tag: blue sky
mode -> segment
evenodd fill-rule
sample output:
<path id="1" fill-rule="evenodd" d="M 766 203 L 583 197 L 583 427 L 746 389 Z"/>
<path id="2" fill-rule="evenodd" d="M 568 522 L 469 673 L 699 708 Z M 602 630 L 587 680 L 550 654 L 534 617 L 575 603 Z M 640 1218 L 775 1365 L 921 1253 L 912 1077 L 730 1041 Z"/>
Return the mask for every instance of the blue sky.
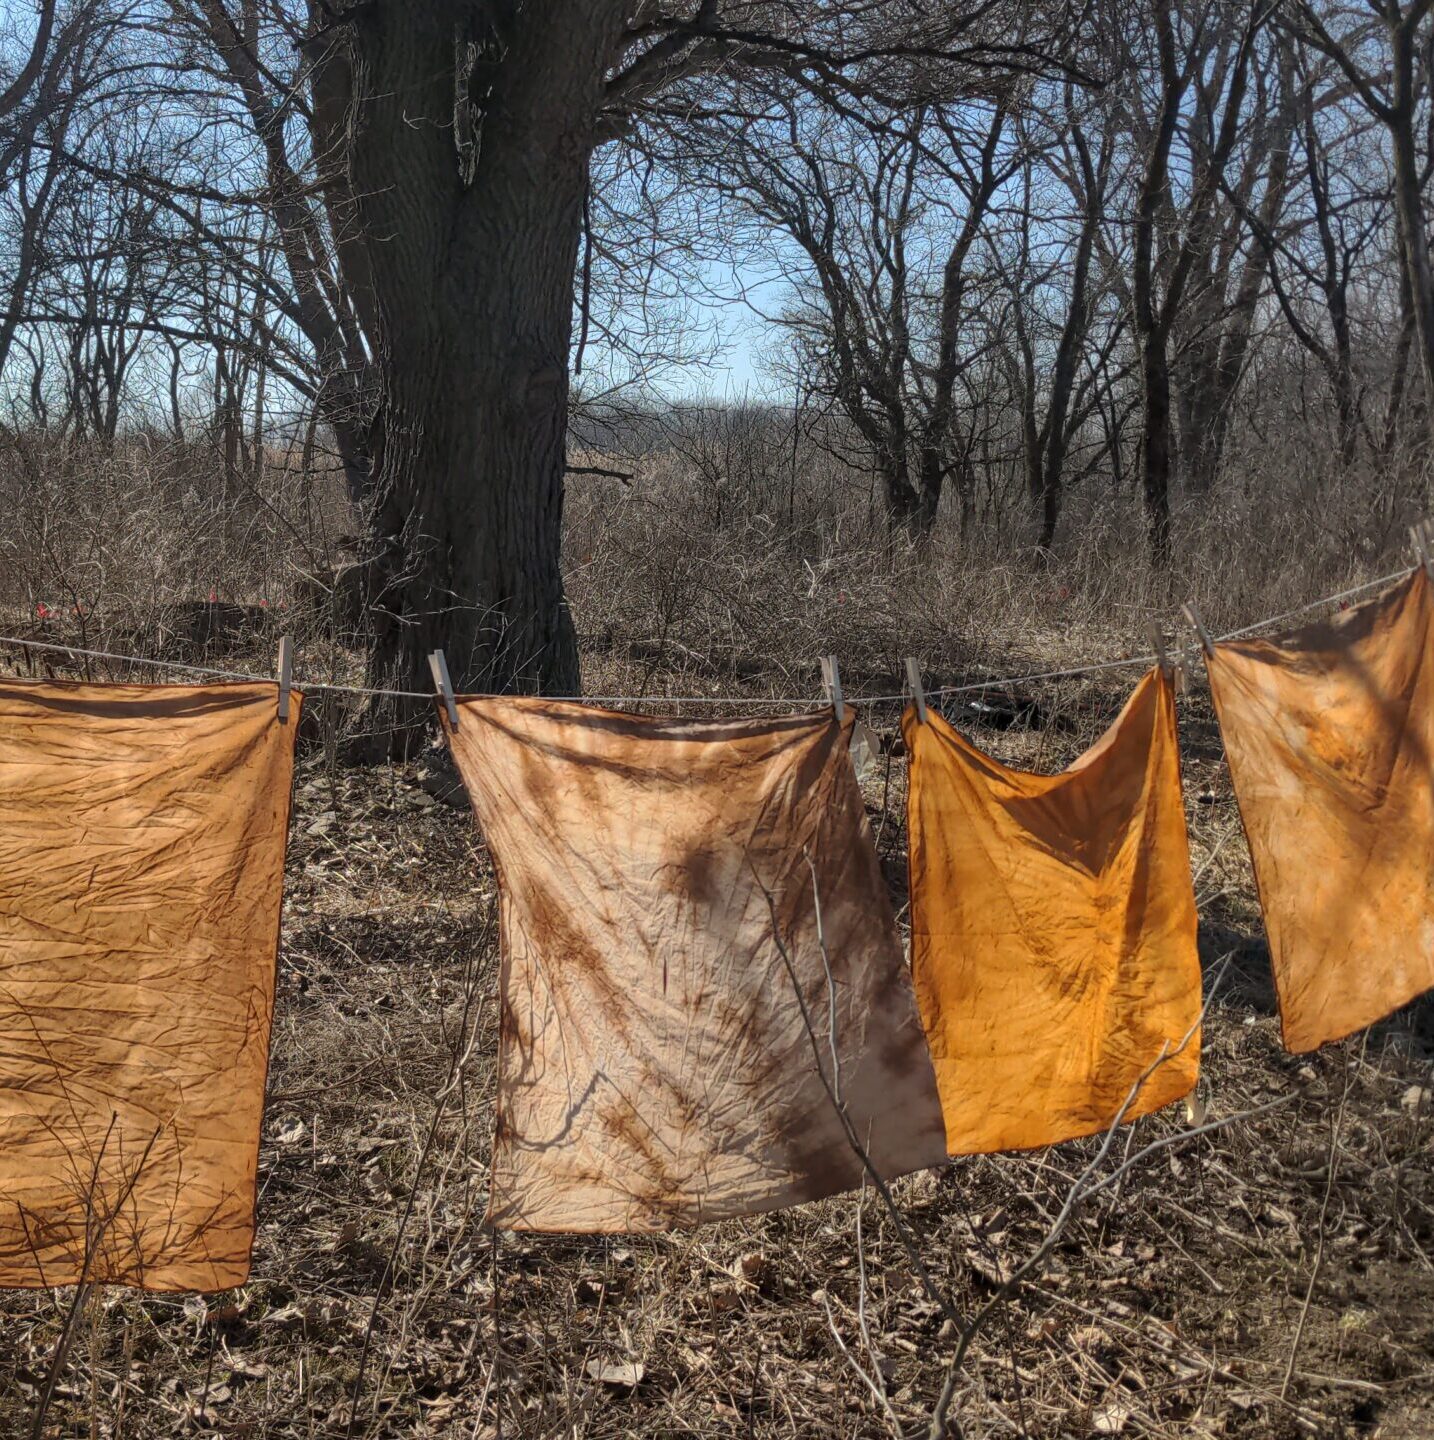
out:
<path id="1" fill-rule="evenodd" d="M 776 341 L 771 322 L 763 318 L 762 309 L 774 309 L 781 303 L 777 287 L 755 270 L 711 267 L 706 290 L 689 296 L 688 304 L 696 328 L 712 333 L 719 355 L 704 377 L 702 392 L 712 398 L 735 400 L 759 392 L 780 392 L 780 382 L 766 371 L 763 352 Z"/>

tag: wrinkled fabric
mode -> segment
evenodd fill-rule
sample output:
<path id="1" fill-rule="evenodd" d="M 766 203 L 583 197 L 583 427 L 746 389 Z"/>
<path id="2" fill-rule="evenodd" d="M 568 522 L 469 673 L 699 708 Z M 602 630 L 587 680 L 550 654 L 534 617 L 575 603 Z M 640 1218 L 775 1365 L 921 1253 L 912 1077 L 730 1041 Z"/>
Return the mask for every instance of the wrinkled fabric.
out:
<path id="1" fill-rule="evenodd" d="M 1298 1054 L 1359 1031 L 1434 986 L 1434 608 L 1431 584 L 1421 569 L 1389 592 L 1329 620 L 1281 636 L 1218 644 L 1208 662 L 1208 673 L 1239 808 L 1248 838 L 1268 934 L 1284 1044 Z"/>
<path id="2" fill-rule="evenodd" d="M 1162 1051 L 1170 1056 L 1146 1079 L 1125 1117 L 1131 1120 L 1187 1095 L 1198 1079 L 1201 985 L 1196 940 L 1196 914 L 1181 789 L 1173 694 L 1169 681 L 1157 670 L 1146 677 L 1104 737 L 1067 770 L 1049 777 L 1008 769 L 970 745 L 932 709 L 923 725 L 909 708 L 902 723 L 910 760 L 909 847 L 913 977 L 933 1056 L 951 1153 L 964 1154 L 1036 1147 L 1105 1130 Z"/>
<path id="3" fill-rule="evenodd" d="M 552 701 L 460 699 L 460 728 L 447 734 L 499 875 L 502 949 L 499 1067 L 489 1221 L 497 1227 L 538 1231 L 631 1232 L 681 1227 L 808 1201 L 858 1186 L 864 1173 L 823 1081 L 837 1087 L 856 1134 L 884 1177 L 943 1162 L 941 1116 L 926 1046 L 848 752 L 853 716 L 840 730 L 829 714 L 754 721 L 653 719 Z"/>
<path id="4" fill-rule="evenodd" d="M 157 1290 L 227 1288 L 247 1279 L 253 1235 L 257 1159 L 271 1022 L 293 749 L 302 699 L 295 692 L 289 722 L 278 722 L 275 685 L 192 687 L 25 683 L 0 679 L 0 1287 L 116 1282 Z"/>

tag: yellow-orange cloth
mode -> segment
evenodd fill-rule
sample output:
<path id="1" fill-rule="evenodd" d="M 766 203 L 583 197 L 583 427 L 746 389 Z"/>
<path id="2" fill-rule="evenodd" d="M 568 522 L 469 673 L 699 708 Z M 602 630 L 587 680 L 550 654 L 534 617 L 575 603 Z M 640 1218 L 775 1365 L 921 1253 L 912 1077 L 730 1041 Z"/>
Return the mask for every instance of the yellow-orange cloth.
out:
<path id="1" fill-rule="evenodd" d="M 1387 593 L 1327 621 L 1282 636 L 1217 644 L 1207 666 L 1234 787 L 1252 855 L 1270 946 L 1285 1047 L 1297 1054 L 1361 1030 L 1434 985 L 1434 590 L 1422 569 Z"/>
<path id="2" fill-rule="evenodd" d="M 489 1221 L 502 1229 L 590 1232 L 652 1231 L 760 1212 L 859 1186 L 864 1172 L 822 1081 L 832 1084 L 880 1174 L 890 1177 L 944 1161 L 941 1116 L 929 1057 L 848 751 L 853 715 L 840 730 L 828 713 L 771 720 L 656 719 L 542 700 L 470 698 L 458 701 L 460 728 L 447 734 L 499 874 L 502 952 L 499 1070 Z"/>
<path id="3" fill-rule="evenodd" d="M 1157 670 L 1144 678 L 1105 736 L 1066 771 L 1050 777 L 1011 770 L 974 748 L 933 711 L 924 725 L 909 708 L 902 723 L 910 760 L 909 837 L 913 977 L 933 1056 L 952 1154 L 1038 1147 L 1106 1129 L 1163 1048 L 1172 1054 L 1144 1083 L 1126 1118 L 1143 1115 L 1188 1094 L 1198 1078 L 1198 1021 L 1202 1002 L 1194 899 L 1182 798 L 1173 694 L 1169 681 Z"/>
<path id="4" fill-rule="evenodd" d="M 116 1282 L 157 1290 L 227 1288 L 247 1279 L 253 1238 L 257 1162 L 272 1010 L 293 752 L 301 701 L 295 692 L 288 723 L 279 723 L 274 685 L 190 687 L 30 683 L 0 679 L 0 1287 Z"/>

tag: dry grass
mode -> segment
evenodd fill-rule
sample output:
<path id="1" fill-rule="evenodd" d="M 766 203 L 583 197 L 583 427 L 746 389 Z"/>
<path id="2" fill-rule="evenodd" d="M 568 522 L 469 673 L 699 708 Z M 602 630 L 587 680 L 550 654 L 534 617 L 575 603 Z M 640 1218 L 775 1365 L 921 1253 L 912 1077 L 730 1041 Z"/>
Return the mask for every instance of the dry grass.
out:
<path id="1" fill-rule="evenodd" d="M 908 1265 L 891 1220 L 871 1193 L 665 1238 L 496 1237 L 483 1231 L 495 1030 L 494 878 L 469 817 L 427 794 L 414 767 L 350 772 L 313 747 L 302 757 L 293 823 L 254 1279 L 237 1292 L 196 1299 L 101 1291 L 91 1300 L 48 1420 L 50 1435 L 336 1437 L 880 1436 L 921 1427 L 942 1382 L 953 1336 Z M 979 1340 L 960 1378 L 955 1414 L 967 1436 L 1367 1436 L 1420 1440 L 1434 1432 L 1434 1124 L 1427 1008 L 1308 1058 L 1281 1051 L 1248 863 L 1209 710 L 1199 688 L 1183 702 L 1187 792 L 1208 969 L 1234 955 L 1206 1025 L 1203 1099 L 1216 1118 L 1294 1094 L 1289 1105 L 1156 1155 L 1081 1214 L 1044 1268 Z M 573 497 L 569 569 L 593 693 L 807 695 L 817 692 L 815 655 L 836 649 L 851 691 L 896 691 L 902 655 L 922 656 L 929 684 L 1142 649 L 1144 617 L 1166 607 L 1156 587 L 1115 543 L 1116 502 L 1085 516 L 1089 540 L 1049 567 L 982 543 L 924 558 L 897 550 L 834 499 L 823 514 L 776 533 L 757 507 L 729 504 L 716 533 L 704 497 L 657 470 L 631 492 L 595 487 Z M 1039 1244 L 1094 1142 L 964 1162 L 898 1184 L 895 1196 L 925 1260 L 964 1316 Z M 1040 768 L 1067 762 L 1113 717 L 1125 694 L 1119 674 L 1026 688 L 1036 722 L 993 728 L 994 715 L 953 702 L 952 717 L 1001 758 Z M 1215 624 L 1236 623 L 1396 564 L 1392 534 L 1359 555 L 1326 547 L 1317 566 L 1260 576 L 1254 556 L 1274 537 L 1251 540 L 1237 586 L 1231 558 L 1199 593 Z M 0 1435 L 25 1435 L 63 1318 L 66 1296 L 13 1291 L 0 1297 Z M 886 875 L 904 902 L 904 761 L 888 753 L 865 785 Z M 1137 1142 L 1179 1132 L 1185 1117 L 1168 1112 L 1137 1122 Z M 228 663 L 267 667 L 267 639 Z M 1307 1292 L 1310 1299 L 1291 1379 L 1284 1380 Z M 1209 541 L 1212 558 L 1240 531 L 1231 521 Z M 890 735 L 895 707 L 869 717 Z"/>

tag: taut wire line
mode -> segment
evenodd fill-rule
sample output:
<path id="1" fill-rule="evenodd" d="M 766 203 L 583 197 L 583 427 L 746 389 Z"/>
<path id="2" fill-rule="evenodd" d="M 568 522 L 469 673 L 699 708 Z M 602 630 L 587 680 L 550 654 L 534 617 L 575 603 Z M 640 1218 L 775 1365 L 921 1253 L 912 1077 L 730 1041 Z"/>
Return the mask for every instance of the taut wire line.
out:
<path id="1" fill-rule="evenodd" d="M 103 660 L 234 682 L 275 684 L 275 676 L 253 674 L 0 635 L 0 644 L 81 658 Z M 723 705 L 793 709 L 823 707 L 829 703 L 827 697 L 789 698 L 757 697 L 741 695 L 596 695 L 582 696 L 543 696 L 545 700 L 594 705 L 652 704 Z M 1141 655 L 1064 669 L 990 677 L 977 682 L 935 688 L 926 692 L 928 698 L 975 693 L 988 689 L 1153 665 L 1157 657 Z M 1410 566 L 1397 572 L 1315 600 L 1297 608 L 1216 637 L 1214 643 L 1228 642 L 1388 585 L 1410 574 Z M 389 698 L 432 700 L 433 692 L 399 690 L 304 681 L 295 676 L 292 687 L 303 692 L 323 692 Z M 904 702 L 908 697 L 905 691 L 893 694 L 847 696 L 853 704 L 872 705 Z M 471 698 L 513 698 L 499 695 L 475 695 Z"/>
<path id="2" fill-rule="evenodd" d="M 1391 584 L 1406 577 L 1414 567 L 1407 566 L 1395 573 L 1355 586 L 1284 613 L 1217 637 L 1214 643 L 1222 643 L 1248 636 L 1258 630 L 1299 617 L 1321 607 L 1338 603 Z"/>

